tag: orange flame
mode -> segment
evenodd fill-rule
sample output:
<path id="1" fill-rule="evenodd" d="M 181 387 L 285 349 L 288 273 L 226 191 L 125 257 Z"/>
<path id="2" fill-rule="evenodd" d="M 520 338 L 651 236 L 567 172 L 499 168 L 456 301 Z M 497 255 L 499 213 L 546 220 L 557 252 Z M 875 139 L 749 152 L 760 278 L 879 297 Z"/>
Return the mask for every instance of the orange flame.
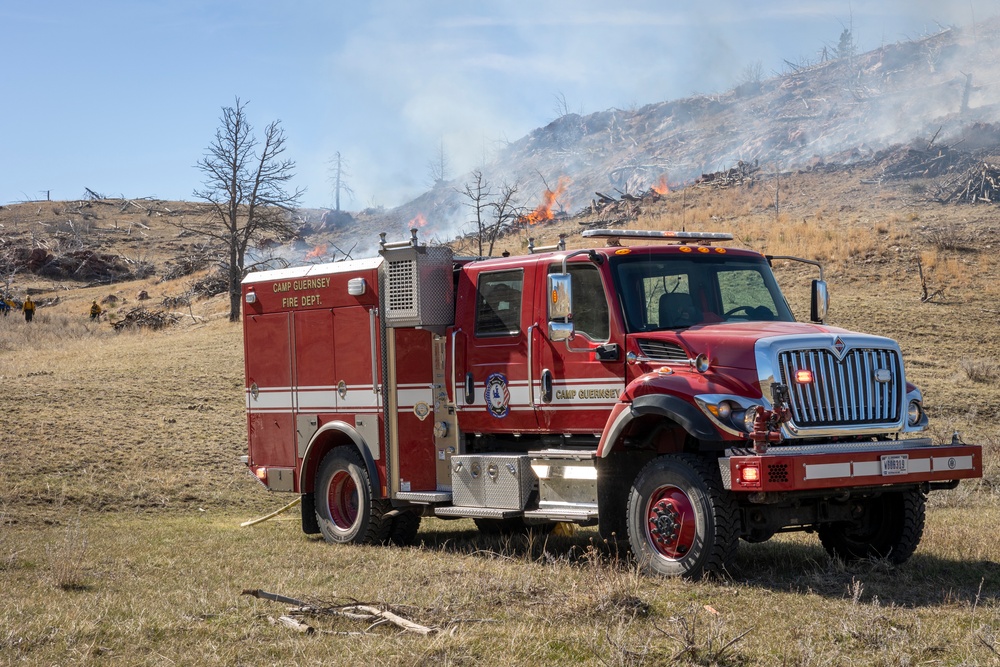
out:
<path id="1" fill-rule="evenodd" d="M 314 259 L 318 259 L 322 257 L 327 254 L 328 246 L 325 244 L 315 247 L 304 256 L 306 260 Z"/>
<path id="2" fill-rule="evenodd" d="M 413 227 L 421 228 L 426 227 L 428 223 L 425 217 L 422 213 L 418 213 L 414 218 L 410 220 L 408 224 L 408 228 L 415 228 Z"/>
<path id="3" fill-rule="evenodd" d="M 552 210 L 558 198 L 563 194 L 572 181 L 568 177 L 560 176 L 555 190 L 546 189 L 543 195 L 543 203 L 538 206 L 535 210 L 520 218 L 521 222 L 534 225 L 539 222 L 552 220 L 554 217 Z"/>
<path id="4" fill-rule="evenodd" d="M 667 175 L 665 174 L 660 176 L 658 183 L 649 188 L 654 192 L 659 195 L 664 195 L 669 193 L 670 191 L 667 180 Z"/>

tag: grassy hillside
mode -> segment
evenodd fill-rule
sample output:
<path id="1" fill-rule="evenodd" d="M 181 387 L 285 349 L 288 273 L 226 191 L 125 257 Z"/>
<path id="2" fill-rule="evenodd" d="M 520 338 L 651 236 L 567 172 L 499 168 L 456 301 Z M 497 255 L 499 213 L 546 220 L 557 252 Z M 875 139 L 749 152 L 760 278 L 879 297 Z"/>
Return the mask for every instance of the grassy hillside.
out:
<path id="1" fill-rule="evenodd" d="M 15 294 L 31 289 L 44 305 L 30 326 L 14 313 L 0 322 L 0 664 L 361 664 L 825 665 L 1000 664 L 1000 548 L 993 536 L 1000 519 L 998 447 L 994 415 L 1000 412 L 1000 339 L 994 206 L 947 206 L 927 201 L 916 186 L 865 185 L 875 174 L 862 169 L 788 175 L 749 188 L 694 188 L 669 195 L 634 224 L 638 227 L 733 231 L 741 245 L 824 260 L 833 297 L 831 323 L 900 339 L 910 378 L 923 387 L 935 438 L 949 440 L 954 430 L 986 447 L 987 479 L 932 495 L 923 543 L 907 566 L 894 570 L 879 562 L 846 565 L 829 559 L 813 535 L 786 535 L 758 545 L 742 544 L 733 573 L 723 580 L 695 583 L 643 577 L 600 542 L 593 528 L 543 540 L 484 538 L 466 521 L 425 520 L 416 548 L 331 547 L 300 532 L 296 513 L 247 529 L 238 524 L 283 505 L 289 497 L 267 494 L 236 460 L 245 450 L 240 326 L 226 322 L 226 298 L 194 299 L 177 324 L 161 331 L 113 331 L 109 321 L 89 322 L 88 305 L 113 293 L 131 307 L 143 289 L 157 308 L 164 297 L 186 293 L 201 274 L 163 281 L 158 277 L 98 286 L 25 274 L 15 275 Z M 258 588 L 328 606 L 354 600 L 383 606 L 440 632 L 427 637 L 329 615 L 309 619 L 322 632 L 306 635 L 272 623 L 287 606 L 239 595 Z M 573 219 L 507 236 L 496 250 L 523 251 L 529 234 L 544 244 L 567 232 L 571 247 L 583 244 L 577 233 L 596 221 Z M 148 258 L 159 265 L 187 240 L 147 215 Z M 779 264 L 775 271 L 798 313 L 802 313 L 810 272 Z M 27 204 L 19 208 L 19 233 L 43 235 Z M 93 223 L 98 228 L 116 227 L 109 215 Z M 11 225 L 12 207 L 4 207 L 0 224 Z"/>

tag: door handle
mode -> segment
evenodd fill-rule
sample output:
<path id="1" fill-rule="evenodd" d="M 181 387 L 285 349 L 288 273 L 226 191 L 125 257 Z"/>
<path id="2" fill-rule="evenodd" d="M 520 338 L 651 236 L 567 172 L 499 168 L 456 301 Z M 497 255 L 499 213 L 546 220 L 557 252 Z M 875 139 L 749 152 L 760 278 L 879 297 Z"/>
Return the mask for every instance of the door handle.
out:
<path id="1" fill-rule="evenodd" d="M 465 377 L 465 400 L 466 404 L 472 404 L 474 401 L 474 390 L 475 392 L 473 374 L 469 371 Z"/>
<path id="2" fill-rule="evenodd" d="M 540 377 L 541 389 L 541 398 L 544 403 L 551 403 L 553 396 L 553 380 L 551 371 L 548 369 L 544 369 Z"/>

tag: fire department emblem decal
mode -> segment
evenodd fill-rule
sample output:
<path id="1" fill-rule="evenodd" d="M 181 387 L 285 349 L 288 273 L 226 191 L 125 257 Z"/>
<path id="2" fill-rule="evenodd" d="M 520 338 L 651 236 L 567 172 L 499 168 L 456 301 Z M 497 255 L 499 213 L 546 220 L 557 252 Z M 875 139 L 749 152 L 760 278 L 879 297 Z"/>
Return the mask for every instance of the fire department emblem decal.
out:
<path id="1" fill-rule="evenodd" d="M 503 418 L 507 416 L 509 412 L 510 394 L 507 379 L 503 374 L 495 373 L 489 376 L 486 382 L 485 399 L 487 410 L 491 415 L 497 418 Z"/>

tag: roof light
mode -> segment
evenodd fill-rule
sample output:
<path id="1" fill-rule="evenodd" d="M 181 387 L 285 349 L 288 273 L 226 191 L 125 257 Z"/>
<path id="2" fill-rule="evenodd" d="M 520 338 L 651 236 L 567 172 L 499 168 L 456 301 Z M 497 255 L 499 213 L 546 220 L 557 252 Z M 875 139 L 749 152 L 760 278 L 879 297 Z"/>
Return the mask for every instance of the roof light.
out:
<path id="1" fill-rule="evenodd" d="M 684 243 L 694 241 L 702 244 L 723 241 L 733 241 L 733 235 L 728 233 L 714 232 L 696 232 L 652 230 L 627 230 L 595 229 L 582 232 L 582 236 L 586 238 L 631 239 L 653 241 L 670 241 Z"/>

